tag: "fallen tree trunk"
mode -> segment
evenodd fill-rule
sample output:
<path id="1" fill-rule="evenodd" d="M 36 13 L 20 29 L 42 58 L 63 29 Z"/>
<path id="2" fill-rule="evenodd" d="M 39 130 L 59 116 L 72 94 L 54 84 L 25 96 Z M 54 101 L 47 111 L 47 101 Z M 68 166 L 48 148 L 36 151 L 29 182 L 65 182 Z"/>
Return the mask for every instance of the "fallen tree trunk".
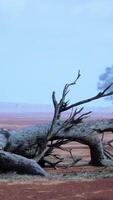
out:
<path id="1" fill-rule="evenodd" d="M 113 95 L 113 91 L 108 93 L 108 89 L 113 85 L 111 83 L 104 91 L 100 92 L 95 96 L 91 98 L 69 105 L 69 102 L 64 100 L 69 91 L 69 87 L 72 85 L 75 85 L 80 76 L 80 72 L 78 72 L 78 75 L 75 81 L 69 84 L 66 84 L 63 90 L 62 97 L 58 103 L 55 96 L 55 92 L 54 91 L 52 97 L 54 108 L 54 113 L 52 122 L 44 124 L 13 130 L 8 130 L 0 129 L 0 169 L 11 169 L 19 171 L 23 171 L 26 173 L 36 174 L 40 174 L 45 176 L 49 176 L 45 171 L 40 165 L 43 165 L 46 160 L 47 156 L 52 154 L 53 150 L 56 146 L 59 147 L 62 145 L 71 141 L 77 141 L 81 143 L 89 146 L 91 155 L 91 159 L 90 164 L 100 166 L 104 165 L 106 166 L 113 165 L 113 160 L 107 160 L 104 155 L 103 145 L 101 140 L 98 136 L 99 131 L 101 133 L 104 131 L 113 131 L 113 120 L 104 120 L 89 122 L 81 122 L 86 116 L 92 112 L 82 113 L 83 108 L 73 110 L 74 107 L 81 105 L 100 98 L 108 96 Z M 61 116 L 61 113 L 65 111 L 72 109 L 68 118 L 64 121 L 59 120 Z M 60 158 L 57 163 L 61 161 Z"/>
<path id="2" fill-rule="evenodd" d="M 5 169 L 11 169 L 19 171 L 23 171 L 27 173 L 36 174 L 40 174 L 46 176 L 47 176 L 47 173 L 36 163 L 35 158 L 39 156 L 42 151 L 43 153 L 43 151 L 47 145 L 47 132 L 50 127 L 50 123 L 46 123 L 48 124 L 36 125 L 32 126 L 15 130 L 5 131 L 2 128 L 0 131 L 0 160 L 1 166 L 0 168 Z M 55 128 L 55 135 L 53 134 L 52 138 L 49 140 L 56 140 L 67 139 L 71 141 L 77 141 L 81 143 L 89 146 L 91 154 L 91 159 L 90 163 L 93 165 L 99 165 L 97 166 L 106 165 L 113 165 L 112 161 L 105 160 L 102 142 L 98 136 L 97 132 L 101 132 L 107 130 L 108 128 L 113 131 L 113 120 L 97 120 L 99 121 L 81 122 L 83 123 L 77 125 L 69 130 L 62 130 L 56 134 L 57 131 L 62 124 L 64 122 L 58 122 Z"/>
<path id="3" fill-rule="evenodd" d="M 2 149 L 0 152 L 0 169 L 3 170 L 10 170 L 15 171 L 13 170 L 23 173 L 24 171 L 24 173 L 36 175 L 39 174 L 37 175 L 42 175 L 48 177 L 49 177 L 47 172 L 40 167 L 40 166 L 35 160 L 26 158 L 22 156 L 12 153 L 3 151 Z"/>

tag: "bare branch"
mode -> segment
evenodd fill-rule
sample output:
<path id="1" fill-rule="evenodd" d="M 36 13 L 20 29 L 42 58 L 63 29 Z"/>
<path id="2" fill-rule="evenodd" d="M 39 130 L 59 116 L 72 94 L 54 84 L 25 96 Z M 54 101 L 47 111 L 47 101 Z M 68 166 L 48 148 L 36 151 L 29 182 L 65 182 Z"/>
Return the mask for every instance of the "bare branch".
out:
<path id="1" fill-rule="evenodd" d="M 111 87 L 113 84 L 113 83 L 112 83 L 101 92 L 100 92 L 96 95 L 93 97 L 77 102 L 73 104 L 69 105 L 69 101 L 65 101 L 65 99 L 70 90 L 69 91 L 70 86 L 75 85 L 80 77 L 80 69 L 76 78 L 73 82 L 65 85 L 62 94 L 62 96 L 59 102 L 57 102 L 55 94 L 55 92 L 52 93 L 52 97 L 54 108 L 54 113 L 52 122 L 47 134 L 47 141 L 50 141 L 54 133 L 54 136 L 58 134 L 61 131 L 68 130 L 77 124 L 82 122 L 83 119 L 88 117 L 88 115 L 92 112 L 90 111 L 85 113 L 79 114 L 83 111 L 84 107 L 83 107 L 79 109 L 75 109 L 73 112 L 73 108 L 77 107 L 78 106 L 95 100 L 108 96 L 113 95 L 113 91 L 109 92 L 108 91 Z M 62 112 L 69 110 L 70 109 L 72 109 L 71 113 L 68 119 L 63 122 L 62 122 L 61 126 L 58 127 L 60 128 L 55 129 L 57 120 L 59 119 Z M 48 146 L 46 148 L 37 159 L 38 159 L 38 161 L 47 154 L 48 150 L 49 152 L 50 150 Z M 58 143 L 57 144 L 58 146 Z"/>
<path id="2" fill-rule="evenodd" d="M 54 131 L 54 127 L 56 123 L 56 121 L 60 118 L 60 114 L 62 109 L 63 108 L 67 107 L 68 103 L 68 101 L 65 102 L 65 98 L 69 91 L 69 87 L 76 84 L 76 83 L 80 76 L 80 71 L 79 69 L 77 77 L 72 83 L 68 84 L 65 85 L 63 91 L 61 99 L 60 98 L 59 104 L 57 101 L 55 96 L 55 92 L 52 93 L 52 97 L 54 108 L 54 114 L 50 129 L 49 128 L 48 133 L 47 140 L 49 140 L 51 138 Z"/>
<path id="3" fill-rule="evenodd" d="M 77 106 L 85 104 L 98 99 L 109 96 L 113 95 L 113 91 L 109 92 L 107 92 L 110 87 L 111 89 L 111 87 L 113 84 L 112 82 L 110 85 L 101 92 L 100 92 L 96 95 L 90 98 L 80 101 L 65 107 L 66 108 L 62 108 L 61 111 L 62 112 L 66 111 L 74 107 L 78 107 Z"/>
<path id="4" fill-rule="evenodd" d="M 106 91 L 107 91 L 112 87 L 113 83 L 112 83 L 106 87 L 103 91 L 103 93 L 104 95 Z"/>
<path id="5" fill-rule="evenodd" d="M 113 160 L 113 154 L 112 154 L 107 150 L 104 148 L 104 153 L 108 159 L 109 159 Z"/>
<path id="6" fill-rule="evenodd" d="M 53 91 L 52 96 L 52 97 L 54 108 L 56 108 L 57 104 L 58 104 L 55 96 L 55 91 Z"/>

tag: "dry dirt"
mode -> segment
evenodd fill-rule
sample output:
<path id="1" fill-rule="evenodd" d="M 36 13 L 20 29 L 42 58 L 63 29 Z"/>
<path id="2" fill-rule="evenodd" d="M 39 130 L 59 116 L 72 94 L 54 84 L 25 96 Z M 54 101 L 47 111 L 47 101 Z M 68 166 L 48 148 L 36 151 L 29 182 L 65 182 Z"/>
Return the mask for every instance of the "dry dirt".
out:
<path id="1" fill-rule="evenodd" d="M 67 180 L 61 181 L 57 180 L 51 181 L 44 181 L 28 182 L 24 182 L 18 183 L 20 182 L 16 182 L 10 183 L 12 182 L 2 183 L 0 185 L 0 199 L 3 200 L 27 200 L 25 199 L 34 200 L 32 199 L 47 200 L 49 199 L 54 200 L 83 200 L 81 199 L 86 200 L 84 199 L 91 200 L 112 200 L 113 198 L 113 188 L 112 190 L 113 184 L 113 179 L 108 179 L 104 180 L 102 179 L 98 179 L 100 180 L 93 181 L 89 181 Z"/>
<path id="2" fill-rule="evenodd" d="M 82 166 L 83 163 L 89 161 L 89 149 L 85 146 L 80 144 L 76 144 L 72 143 L 69 147 L 68 145 L 67 148 L 74 147 L 73 153 L 76 155 L 83 156 L 83 161 L 79 164 L 78 162 L 77 166 L 72 167 L 68 168 L 58 166 L 58 169 L 54 170 L 50 168 L 45 169 L 54 176 L 51 180 L 47 180 L 44 178 L 37 176 L 19 175 L 14 172 L 5 174 L 1 173 L 0 176 L 0 200 L 27 200 L 25 199 L 34 200 L 38 199 L 41 200 L 49 200 L 47 199 L 56 200 L 113 200 L 113 167 L 108 168 L 102 167 L 99 168 L 85 165 Z M 16 113 L 10 114 L 6 113 L 0 115 L 0 127 L 7 128 L 11 129 L 25 126 L 37 123 L 37 118 L 39 123 L 41 122 L 48 121 L 48 118 L 41 119 L 37 115 L 29 114 L 28 115 L 24 114 L 14 114 Z M 105 139 L 109 139 L 113 135 L 109 134 Z M 67 156 L 66 152 L 59 152 L 63 155 Z"/>

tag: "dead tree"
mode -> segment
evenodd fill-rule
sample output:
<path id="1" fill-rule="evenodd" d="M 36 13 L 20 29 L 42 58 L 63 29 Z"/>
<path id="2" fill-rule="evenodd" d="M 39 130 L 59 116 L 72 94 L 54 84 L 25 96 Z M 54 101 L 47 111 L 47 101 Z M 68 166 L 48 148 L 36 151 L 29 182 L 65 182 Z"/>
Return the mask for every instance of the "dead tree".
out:
<path id="1" fill-rule="evenodd" d="M 80 72 L 78 72 L 78 75 L 75 81 L 69 84 L 66 84 L 63 90 L 62 97 L 58 103 L 56 99 L 55 92 L 53 92 L 52 97 L 54 108 L 54 114 L 52 122 L 41 124 L 36 125 L 24 128 L 13 130 L 8 130 L 0 129 L 0 170 L 15 170 L 20 171 L 26 173 L 35 174 L 39 174 L 44 176 L 48 176 L 48 174 L 42 167 L 45 162 L 46 162 L 54 166 L 63 160 L 59 158 L 57 163 L 52 163 L 47 160 L 48 155 L 52 154 L 54 148 L 58 148 L 67 143 L 71 141 L 77 141 L 84 144 L 89 146 L 91 154 L 91 159 L 90 164 L 101 166 L 104 165 L 106 166 L 113 165 L 113 161 L 105 158 L 103 146 L 101 139 L 98 136 L 98 132 L 100 132 L 109 129 L 113 130 L 113 120 L 104 120 L 93 122 L 83 122 L 83 119 L 87 117 L 92 112 L 83 113 L 83 107 L 78 109 L 77 106 L 83 105 L 86 103 L 108 96 L 113 95 L 113 91 L 108 93 L 108 89 L 113 85 L 111 84 L 103 91 L 99 93 L 95 96 L 91 98 L 80 101 L 73 104 L 69 105 L 69 101 L 66 101 L 66 97 L 69 91 L 69 89 L 72 85 L 76 85 L 77 81 L 80 76 Z M 61 114 L 66 111 L 70 111 L 69 117 L 65 120 L 61 120 Z"/>

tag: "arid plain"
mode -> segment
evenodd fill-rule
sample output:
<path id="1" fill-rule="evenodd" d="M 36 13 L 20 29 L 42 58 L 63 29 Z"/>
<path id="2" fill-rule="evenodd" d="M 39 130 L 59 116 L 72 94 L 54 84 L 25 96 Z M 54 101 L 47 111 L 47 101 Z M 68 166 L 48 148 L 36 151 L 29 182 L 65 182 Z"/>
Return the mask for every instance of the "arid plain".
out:
<path id="1" fill-rule="evenodd" d="M 72 167 L 66 168 L 64 166 L 60 166 L 56 169 L 54 169 L 47 167 L 46 170 L 53 174 L 57 174 L 60 178 L 54 178 L 50 180 L 47 180 L 38 176 L 22 175 L 17 174 L 16 172 L 4 174 L 0 173 L 0 200 L 13 200 L 11 199 L 23 200 L 27 199 L 32 200 L 36 199 L 45 200 L 51 199 L 54 200 L 68 200 L 66 199 L 73 200 L 80 200 L 84 199 L 91 200 L 113 200 L 113 168 L 111 167 L 107 168 L 103 167 L 95 167 L 84 165 L 82 164 L 89 161 L 89 149 L 85 146 L 78 143 L 73 143 L 69 145 L 68 144 L 67 148 L 72 148 L 73 146 L 73 151 L 74 155 L 84 157 L 81 163 L 76 165 Z M 52 119 L 52 114 L 50 113 L 9 113 L 5 112 L 0 114 L 0 127 L 8 129 L 14 129 L 34 124 L 40 123 L 44 123 Z M 100 113 L 95 114 L 90 118 L 94 120 L 98 118 L 100 119 L 106 117 L 111 119 L 111 114 L 104 115 Z M 64 154 L 67 158 L 67 153 L 57 150 L 56 149 L 57 153 Z M 106 137 L 106 141 L 113 135 L 110 133 Z M 64 176 L 59 176 L 62 175 Z"/>

